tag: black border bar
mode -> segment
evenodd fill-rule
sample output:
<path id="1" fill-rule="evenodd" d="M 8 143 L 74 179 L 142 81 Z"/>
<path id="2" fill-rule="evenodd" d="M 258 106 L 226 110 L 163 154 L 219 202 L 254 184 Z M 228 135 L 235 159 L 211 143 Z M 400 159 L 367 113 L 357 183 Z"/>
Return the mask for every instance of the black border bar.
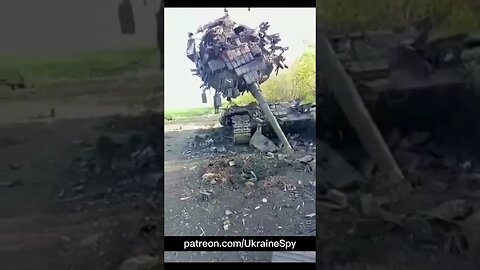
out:
<path id="1" fill-rule="evenodd" d="M 246 263 L 165 263 L 165 270 L 183 270 L 200 269 L 219 270 L 232 269 L 228 267 L 236 268 L 238 267 L 243 268 L 247 268 L 250 270 L 265 270 L 269 269 L 280 270 L 284 269 L 289 270 L 295 269 L 296 270 L 316 270 L 316 263 L 250 263 Z"/>
<path id="2" fill-rule="evenodd" d="M 239 2 L 239 1 L 226 0 L 222 1 L 216 0 L 208 0 L 210 1 L 202 0 L 191 1 L 185 0 L 165 0 L 165 8 L 172 7 L 188 7 L 192 8 L 197 7 L 225 7 L 229 8 L 242 7 L 265 7 L 269 8 L 282 7 L 316 7 L 316 0 L 308 0 L 286 1 L 258 0 L 247 0 Z M 241 4 L 241 6 L 238 5 Z"/>
<path id="3" fill-rule="evenodd" d="M 210 237 L 204 236 L 200 237 L 192 236 L 164 236 L 164 243 L 165 251 L 316 251 L 316 237 L 312 236 L 214 236 Z M 291 248 L 287 249 L 285 248 L 287 240 L 291 243 L 293 241 L 296 243 L 293 249 Z M 229 247 L 221 247 L 223 243 L 232 245 Z M 242 242 L 243 247 L 239 247 L 238 242 Z M 268 242 L 268 246 L 260 246 Z M 276 248 L 273 244 L 274 242 L 278 244 Z M 238 241 L 235 243 L 231 243 L 234 241 Z M 188 249 L 184 247 L 188 245 Z"/>

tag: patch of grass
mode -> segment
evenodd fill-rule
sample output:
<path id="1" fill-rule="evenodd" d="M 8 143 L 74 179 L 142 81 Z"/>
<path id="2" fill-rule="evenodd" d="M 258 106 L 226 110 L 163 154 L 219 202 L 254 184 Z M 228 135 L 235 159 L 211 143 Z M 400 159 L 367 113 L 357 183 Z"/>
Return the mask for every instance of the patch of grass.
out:
<path id="1" fill-rule="evenodd" d="M 199 108 L 175 109 L 165 110 L 164 119 L 169 120 L 170 120 L 199 117 L 215 113 L 213 107 L 201 107 Z"/>
<path id="2" fill-rule="evenodd" d="M 59 80 L 78 80 L 102 77 L 124 75 L 142 69 L 153 68 L 158 67 L 159 57 L 157 48 L 153 47 L 143 47 L 118 50 L 98 51 L 72 55 L 39 56 L 29 57 L 18 57 L 0 56 L 0 79 L 5 79 L 16 82 L 21 74 L 28 83 L 42 83 Z"/>
<path id="3" fill-rule="evenodd" d="M 433 21 L 436 30 L 443 34 L 451 34 L 461 32 L 479 31 L 480 27 L 480 17 L 477 15 L 480 10 L 480 2 L 477 0 L 384 0 L 380 1 L 372 0 L 317 0 L 317 11 L 318 23 L 323 24 L 334 30 L 344 31 L 348 32 L 353 31 L 388 30 L 400 26 L 406 26 L 419 19 L 426 17 L 430 17 Z"/>

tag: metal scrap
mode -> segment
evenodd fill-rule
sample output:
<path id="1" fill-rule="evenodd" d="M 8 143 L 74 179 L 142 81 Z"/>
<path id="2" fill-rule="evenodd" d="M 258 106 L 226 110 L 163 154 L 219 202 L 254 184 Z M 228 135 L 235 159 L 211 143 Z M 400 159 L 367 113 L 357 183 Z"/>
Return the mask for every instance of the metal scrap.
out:
<path id="1" fill-rule="evenodd" d="M 439 205 L 427 212 L 427 215 L 431 217 L 440 219 L 448 221 L 466 217 L 473 212 L 473 206 L 465 200 L 461 199 L 457 200 L 448 201 Z"/>
<path id="2" fill-rule="evenodd" d="M 257 130 L 251 138 L 250 141 L 250 145 L 251 145 L 257 149 L 262 152 L 277 152 L 280 148 L 276 145 L 269 139 L 263 135 L 262 135 L 261 131 Z"/>

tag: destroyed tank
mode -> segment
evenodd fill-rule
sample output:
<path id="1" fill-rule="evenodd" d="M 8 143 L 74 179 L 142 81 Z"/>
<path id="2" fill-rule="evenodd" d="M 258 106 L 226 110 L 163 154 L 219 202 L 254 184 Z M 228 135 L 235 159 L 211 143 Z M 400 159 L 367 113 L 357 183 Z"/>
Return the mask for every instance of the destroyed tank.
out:
<path id="1" fill-rule="evenodd" d="M 270 26 L 267 22 L 261 23 L 255 30 L 245 25 L 235 23 L 225 10 L 224 16 L 200 27 L 196 32 L 203 34 L 198 45 L 193 33 L 188 33 L 187 56 L 197 67 L 191 71 L 196 75 L 200 77 L 203 82 L 201 86 L 202 92 L 202 102 L 207 103 L 206 90 L 211 88 L 215 89 L 214 105 L 217 109 L 221 104 L 221 98 L 231 100 L 248 91 L 248 86 L 254 83 L 260 84 L 266 81 L 275 68 L 276 72 L 282 68 L 288 68 L 284 63 L 283 53 L 289 48 L 276 45 L 281 40 L 278 34 L 270 35 L 266 33 Z"/>
<path id="2" fill-rule="evenodd" d="M 260 107 L 256 103 L 252 103 L 244 106 L 233 105 L 227 108 L 223 109 L 219 119 L 220 124 L 225 127 L 231 128 L 233 139 L 234 144 L 248 144 L 253 133 L 261 126 L 262 132 L 268 135 L 272 135 L 272 128 L 266 119 Z M 316 107 L 313 103 L 302 104 L 298 101 L 291 102 L 272 102 L 267 104 L 284 132 L 295 133 L 299 133 L 314 126 L 315 124 L 315 111 Z"/>
<path id="3" fill-rule="evenodd" d="M 471 35 L 463 33 L 447 36 L 432 36 L 433 24 L 428 18 L 403 29 L 397 29 L 390 31 L 384 31 L 342 34 L 329 34 L 328 38 L 333 49 L 348 74 L 352 79 L 359 93 L 373 118 L 381 130 L 388 130 L 391 126 L 405 124 L 414 118 L 430 118 L 432 114 L 454 110 L 459 97 L 480 86 L 480 72 L 477 57 L 480 53 L 475 53 L 480 44 L 479 39 Z M 332 108 L 328 105 L 334 103 L 333 98 L 325 86 L 320 84 L 317 99 L 322 102 L 322 115 L 331 122 L 340 122 L 338 118 L 345 118 L 338 107 Z"/>
<path id="4" fill-rule="evenodd" d="M 188 33 L 188 38 L 186 55 L 195 64 L 196 68 L 192 70 L 193 74 L 200 77 L 203 82 L 201 86 L 202 92 L 202 102 L 207 103 L 206 90 L 214 88 L 214 108 L 217 113 L 224 98 L 231 101 L 248 91 L 255 97 L 266 118 L 285 148 L 292 149 L 270 108 L 268 107 L 259 87 L 264 82 L 268 79 L 274 70 L 277 74 L 280 69 L 287 68 L 283 54 L 289 48 L 277 45 L 281 40 L 279 34 L 266 34 L 270 26 L 268 22 L 263 22 L 255 29 L 246 25 L 238 24 L 231 19 L 225 8 L 225 15 L 200 27 L 195 34 L 202 34 L 198 43 L 193 33 Z"/>

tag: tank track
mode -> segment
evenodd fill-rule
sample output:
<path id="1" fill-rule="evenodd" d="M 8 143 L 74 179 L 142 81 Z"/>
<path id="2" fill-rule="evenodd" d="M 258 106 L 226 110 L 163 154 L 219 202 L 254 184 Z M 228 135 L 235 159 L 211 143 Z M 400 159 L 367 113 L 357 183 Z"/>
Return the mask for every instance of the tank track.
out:
<path id="1" fill-rule="evenodd" d="M 250 140 L 251 136 L 251 120 L 249 115 L 247 114 L 242 114 L 240 115 L 235 115 L 231 117 L 232 122 L 233 136 L 233 140 L 234 144 L 248 144 Z"/>

